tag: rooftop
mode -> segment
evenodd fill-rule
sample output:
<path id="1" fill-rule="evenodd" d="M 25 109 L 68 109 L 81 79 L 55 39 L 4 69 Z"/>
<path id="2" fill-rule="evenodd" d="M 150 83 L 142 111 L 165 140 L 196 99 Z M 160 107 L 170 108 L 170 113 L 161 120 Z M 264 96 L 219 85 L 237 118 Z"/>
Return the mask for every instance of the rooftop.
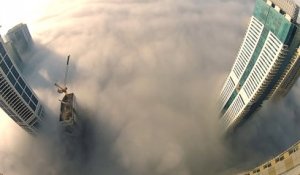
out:
<path id="1" fill-rule="evenodd" d="M 8 32 L 8 34 L 14 32 L 18 30 L 24 26 L 28 26 L 26 24 L 20 23 L 18 24 L 12 28 L 8 30 L 7 34 Z"/>
<path id="2" fill-rule="evenodd" d="M 293 21 L 296 21 L 298 16 L 299 10 L 299 6 L 292 0 L 267 0 L 267 2 L 270 1 L 280 8 L 281 9 L 292 18 Z"/>

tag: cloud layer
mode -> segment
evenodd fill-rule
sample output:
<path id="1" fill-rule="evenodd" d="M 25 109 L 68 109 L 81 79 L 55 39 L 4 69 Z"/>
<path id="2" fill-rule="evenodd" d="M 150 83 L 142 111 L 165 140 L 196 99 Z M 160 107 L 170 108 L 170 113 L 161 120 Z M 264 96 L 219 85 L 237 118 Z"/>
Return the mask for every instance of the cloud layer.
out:
<path id="1" fill-rule="evenodd" d="M 230 174 L 235 171 L 241 157 L 231 150 L 232 146 L 223 143 L 218 130 L 218 119 L 215 109 L 215 105 L 221 86 L 231 67 L 245 31 L 254 3 L 250 1 L 203 1 L 189 0 L 185 1 L 173 0 L 148 1 L 136 0 L 120 0 L 108 1 L 79 0 L 71 2 L 54 1 L 39 20 L 32 24 L 28 24 L 36 43 L 35 47 L 28 57 L 25 72 L 28 79 L 47 108 L 50 120 L 45 134 L 36 139 L 25 137 L 21 130 L 4 134 L 7 139 L 0 147 L 0 170 L 7 174 L 47 174 L 51 175 L 62 174 L 92 174 L 166 175 Z M 62 80 L 66 55 L 71 54 L 70 76 L 68 82 L 70 90 L 76 94 L 82 118 L 86 119 L 85 137 L 80 147 L 63 143 L 57 131 L 57 120 L 59 104 L 53 83 Z M 266 153 L 251 145 L 251 152 L 240 146 L 238 148 L 243 155 L 252 155 L 245 162 L 250 161 L 253 166 L 253 159 L 260 160 Z M 73 146 L 78 154 L 71 158 L 66 158 L 66 152 Z M 239 136 L 236 142 L 243 141 L 243 134 L 254 128 L 250 127 Z M 20 145 L 8 152 L 8 144 Z M 248 142 L 256 138 L 256 134 L 248 138 Z M 297 86 L 293 93 L 300 95 Z M 299 104 L 295 97 L 292 104 Z M 283 111 L 288 109 L 284 102 Z M 292 117 L 289 121 L 296 120 Z M 264 149 L 272 147 L 268 145 Z"/>

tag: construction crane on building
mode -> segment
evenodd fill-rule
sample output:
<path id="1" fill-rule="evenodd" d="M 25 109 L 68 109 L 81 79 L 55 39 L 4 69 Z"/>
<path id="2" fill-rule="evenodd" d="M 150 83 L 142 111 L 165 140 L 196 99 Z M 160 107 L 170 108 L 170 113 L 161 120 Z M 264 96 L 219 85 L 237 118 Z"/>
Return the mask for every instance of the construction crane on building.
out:
<path id="1" fill-rule="evenodd" d="M 67 92 L 68 89 L 66 84 L 68 76 L 69 66 L 70 55 L 68 55 L 67 60 L 63 84 L 63 86 L 62 86 L 57 83 L 55 83 L 55 85 L 58 89 L 57 90 L 58 93 L 64 93 L 64 97 L 60 100 L 60 109 L 59 122 L 65 134 L 71 136 L 79 136 L 81 132 L 81 123 L 78 121 L 80 120 L 78 115 L 76 111 L 76 98 L 74 93 Z"/>
<path id="2" fill-rule="evenodd" d="M 63 86 L 62 86 L 57 83 L 53 84 L 58 88 L 57 91 L 58 93 L 62 93 L 67 94 L 67 89 L 68 89 L 66 85 L 67 78 L 69 65 L 70 55 L 68 55 L 67 60 L 66 68 L 65 71 L 64 82 Z"/>

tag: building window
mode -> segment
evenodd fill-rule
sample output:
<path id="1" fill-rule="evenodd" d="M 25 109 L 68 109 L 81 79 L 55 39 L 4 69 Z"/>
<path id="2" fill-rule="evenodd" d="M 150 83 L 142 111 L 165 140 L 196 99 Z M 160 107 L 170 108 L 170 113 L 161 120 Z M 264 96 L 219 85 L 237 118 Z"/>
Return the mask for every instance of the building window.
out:
<path id="1" fill-rule="evenodd" d="M 30 99 L 26 94 L 27 93 L 23 93 L 22 95 L 23 99 L 27 102 L 25 103 L 28 103 Z"/>
<path id="2" fill-rule="evenodd" d="M 22 89 L 19 84 L 20 83 L 16 83 L 15 86 L 16 89 L 21 96 L 23 90 Z"/>
<path id="3" fill-rule="evenodd" d="M 284 156 L 281 156 L 279 160 L 281 161 L 284 160 Z"/>
<path id="4" fill-rule="evenodd" d="M 15 77 L 17 80 L 19 76 L 19 74 L 15 68 L 16 67 L 12 67 L 11 71 Z"/>
<path id="5" fill-rule="evenodd" d="M 7 76 L 10 81 L 12 84 L 13 85 L 15 85 L 16 81 L 12 74 L 13 73 L 9 73 Z"/>
<path id="6" fill-rule="evenodd" d="M 20 77 L 18 81 L 23 89 L 24 87 L 25 89 L 25 84 L 24 80 Z"/>
<path id="7" fill-rule="evenodd" d="M 25 90 L 29 98 L 32 96 L 32 93 L 30 89 L 26 86 L 25 85 Z"/>
<path id="8" fill-rule="evenodd" d="M 6 63 L 9 69 L 10 68 L 11 68 L 13 64 L 12 63 L 9 57 L 8 56 L 7 54 L 4 58 L 4 60 Z"/>
<path id="9" fill-rule="evenodd" d="M 5 56 L 6 52 L 4 48 L 2 43 L 0 43 L 0 52 L 3 57 Z"/>
<path id="10" fill-rule="evenodd" d="M 6 66 L 5 62 L 2 62 L 0 65 L 0 66 L 5 74 L 7 75 L 9 71 L 8 67 Z"/>
<path id="11" fill-rule="evenodd" d="M 288 151 L 290 156 L 292 154 L 297 151 L 298 151 L 298 146 L 297 146 L 295 147 L 294 147 Z"/>
<path id="12" fill-rule="evenodd" d="M 34 104 L 37 105 L 38 101 L 36 97 L 33 95 L 32 94 L 32 98 L 31 98 Z"/>
<path id="13" fill-rule="evenodd" d="M 275 8 L 275 4 L 273 3 L 270 5 L 274 8 Z"/>
<path id="14" fill-rule="evenodd" d="M 260 172 L 260 169 L 257 169 L 253 170 L 253 173 L 257 173 Z"/>
<path id="15" fill-rule="evenodd" d="M 275 161 L 276 163 L 280 161 L 284 160 L 284 156 L 283 155 L 281 156 L 276 158 Z"/>
<path id="16" fill-rule="evenodd" d="M 270 162 L 266 164 L 262 167 L 265 169 L 269 167 L 271 167 L 271 163 Z"/>
<path id="17" fill-rule="evenodd" d="M 283 15 L 287 14 L 281 9 L 280 8 L 280 13 Z"/>
<path id="18" fill-rule="evenodd" d="M 36 109 L 36 105 L 33 104 L 32 101 L 29 103 L 29 105 L 34 112 Z"/>

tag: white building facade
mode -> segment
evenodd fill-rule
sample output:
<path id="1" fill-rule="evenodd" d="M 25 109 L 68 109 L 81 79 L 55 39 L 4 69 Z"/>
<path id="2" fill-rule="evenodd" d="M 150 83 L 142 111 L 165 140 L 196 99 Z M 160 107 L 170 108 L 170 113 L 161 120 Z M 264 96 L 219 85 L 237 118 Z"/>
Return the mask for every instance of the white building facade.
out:
<path id="1" fill-rule="evenodd" d="M 300 64 L 298 51 L 300 40 L 299 26 L 296 22 L 299 9 L 295 3 L 289 0 L 284 0 L 280 1 L 274 0 L 256 0 L 255 9 L 242 44 L 230 73 L 226 80 L 224 85 L 221 91 L 219 103 L 220 111 L 220 120 L 224 130 L 227 131 L 234 128 L 251 116 L 251 114 L 261 107 L 263 101 L 272 96 L 280 96 L 284 95 L 288 92 L 299 75 L 299 70 Z"/>
<path id="2" fill-rule="evenodd" d="M 0 35 L 0 106 L 8 115 L 10 117 L 20 126 L 30 134 L 37 134 L 41 123 L 43 119 L 44 115 L 44 111 L 42 106 L 35 94 L 29 86 L 20 72 L 15 65 L 15 64 L 10 58 L 6 51 L 6 50 L 2 39 Z"/>

